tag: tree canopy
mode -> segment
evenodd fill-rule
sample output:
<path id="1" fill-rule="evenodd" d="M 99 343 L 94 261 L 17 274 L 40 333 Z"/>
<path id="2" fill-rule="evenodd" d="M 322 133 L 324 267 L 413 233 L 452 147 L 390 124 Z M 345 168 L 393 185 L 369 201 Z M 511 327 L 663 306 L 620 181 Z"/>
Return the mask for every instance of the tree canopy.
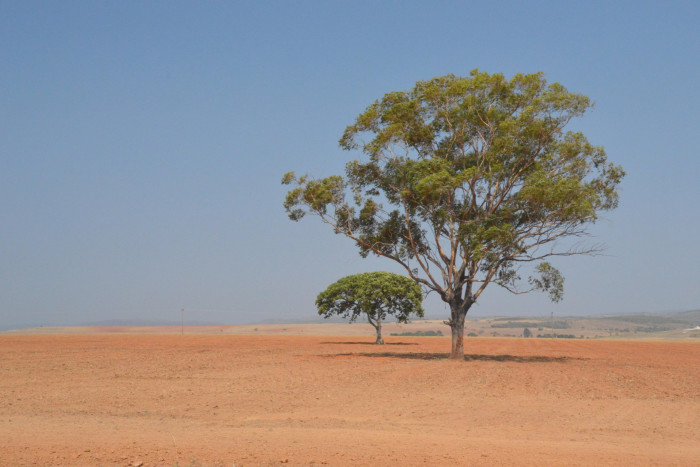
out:
<path id="1" fill-rule="evenodd" d="M 319 315 L 328 318 L 334 315 L 339 315 L 354 322 L 361 314 L 365 314 L 369 323 L 374 326 L 377 333 L 377 344 L 384 344 L 381 333 L 381 325 L 388 315 L 394 315 L 398 322 L 406 323 L 412 314 L 422 317 L 424 313 L 422 306 L 422 289 L 415 281 L 403 276 L 386 272 L 373 272 L 353 275 L 345 277 L 332 284 L 324 291 L 319 294 L 316 300 Z"/>
<path id="2" fill-rule="evenodd" d="M 281 182 L 293 186 L 283 203 L 291 219 L 297 221 L 309 213 L 318 216 L 336 232 L 354 240 L 363 256 L 371 254 L 391 259 L 403 267 L 410 278 L 439 295 L 450 307 L 453 358 L 463 357 L 463 332 L 465 315 L 491 282 L 517 294 L 537 290 L 547 291 L 554 302 L 563 298 L 563 276 L 546 259 L 555 256 L 596 253 L 598 248 L 583 246 L 572 247 L 563 239 L 584 237 L 601 212 L 616 208 L 618 201 L 617 187 L 624 175 L 622 168 L 609 162 L 602 146 L 593 146 L 581 132 L 564 131 L 571 120 L 584 114 L 592 105 L 588 97 L 569 91 L 559 83 L 548 84 L 543 73 L 517 74 L 509 80 L 502 75 L 473 70 L 467 77 L 448 75 L 416 83 L 412 90 L 387 93 L 358 116 L 354 123 L 347 127 L 339 143 L 344 150 L 361 150 L 365 158 L 347 162 L 345 176 L 335 175 L 318 179 L 286 173 Z M 532 275 L 525 281 L 520 278 L 520 267 L 530 262 Z"/>

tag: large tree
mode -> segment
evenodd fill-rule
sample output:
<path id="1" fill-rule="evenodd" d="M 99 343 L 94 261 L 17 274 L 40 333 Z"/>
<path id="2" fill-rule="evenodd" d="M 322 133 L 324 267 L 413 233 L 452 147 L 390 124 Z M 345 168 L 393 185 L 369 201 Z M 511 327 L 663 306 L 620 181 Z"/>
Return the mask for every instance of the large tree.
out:
<path id="1" fill-rule="evenodd" d="M 376 344 L 384 344 L 381 331 L 382 323 L 389 314 L 395 316 L 398 322 L 407 323 L 412 313 L 423 318 L 422 298 L 423 299 L 421 287 L 414 281 L 404 276 L 387 272 L 373 272 L 357 274 L 345 277 L 332 284 L 324 291 L 319 294 L 316 300 L 316 304 L 319 314 L 325 318 L 337 315 L 350 318 L 350 322 L 355 321 L 361 314 L 365 314 L 368 321 L 376 330 Z"/>
<path id="2" fill-rule="evenodd" d="M 345 175 L 318 179 L 287 173 L 281 181 L 295 186 L 288 192 L 284 205 L 291 219 L 297 221 L 307 213 L 316 214 L 336 232 L 355 240 L 362 256 L 372 254 L 390 259 L 401 265 L 412 279 L 438 294 L 449 306 L 452 335 L 452 358 L 464 357 L 463 333 L 466 314 L 491 282 L 517 294 L 537 289 L 547 291 L 554 302 L 563 298 L 563 276 L 545 260 L 554 256 L 595 253 L 598 249 L 570 241 L 572 237 L 582 237 L 601 212 L 615 208 L 618 203 L 617 187 L 625 172 L 608 161 L 603 147 L 591 145 L 581 132 L 564 132 L 572 118 L 582 116 L 592 105 L 588 97 L 570 92 L 558 83 L 547 84 L 543 74 L 517 74 L 509 80 L 502 75 L 473 71 L 466 77 L 448 75 L 417 83 L 412 90 L 388 93 L 367 108 L 344 132 L 339 145 L 346 150 L 361 150 L 367 158 L 348 162 Z M 519 268 L 529 263 L 531 275 L 527 281 L 520 281 Z"/>

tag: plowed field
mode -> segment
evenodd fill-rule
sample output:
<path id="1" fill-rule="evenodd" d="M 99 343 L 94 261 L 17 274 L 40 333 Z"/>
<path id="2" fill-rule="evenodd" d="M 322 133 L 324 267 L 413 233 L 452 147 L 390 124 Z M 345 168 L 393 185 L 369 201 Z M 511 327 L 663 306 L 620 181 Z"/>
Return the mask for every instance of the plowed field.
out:
<path id="1" fill-rule="evenodd" d="M 467 357 L 462 363 L 446 360 L 449 338 L 389 337 L 385 346 L 375 346 L 368 337 L 92 334 L 88 335 L 0 335 L 0 465 L 180 466 L 353 465 L 696 465 L 700 462 L 700 343 L 664 342 L 474 338 L 466 340 Z"/>

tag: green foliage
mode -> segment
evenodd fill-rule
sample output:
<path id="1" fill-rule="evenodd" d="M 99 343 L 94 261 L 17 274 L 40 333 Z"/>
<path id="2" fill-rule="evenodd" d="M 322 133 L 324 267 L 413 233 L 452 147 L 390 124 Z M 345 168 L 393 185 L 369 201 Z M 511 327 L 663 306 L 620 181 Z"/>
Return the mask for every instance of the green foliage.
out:
<path id="1" fill-rule="evenodd" d="M 490 74 L 474 70 L 466 77 L 448 75 L 416 83 L 412 90 L 388 93 L 365 109 L 345 130 L 339 142 L 342 149 L 362 151 L 364 159 L 347 162 L 345 176 L 333 176 L 316 180 L 289 172 L 281 182 L 292 186 L 283 204 L 291 219 L 297 221 L 307 213 L 317 215 L 335 231 L 354 240 L 363 256 L 370 254 L 387 257 L 403 266 L 409 276 L 449 302 L 454 326 L 462 326 L 467 311 L 491 282 L 513 292 L 546 291 L 554 302 L 563 299 L 563 276 L 543 259 L 560 255 L 595 253 L 596 248 L 558 249 L 562 239 L 582 237 L 601 212 L 618 206 L 617 188 L 625 171 L 608 161 L 603 147 L 591 145 L 583 134 L 564 131 L 567 124 L 591 108 L 589 97 L 570 92 L 558 83 L 548 84 L 542 73 L 518 74 L 508 80 L 501 74 Z M 532 276 L 525 282 L 521 281 L 520 266 L 532 264 Z"/>
<path id="2" fill-rule="evenodd" d="M 545 291 L 549 291 L 550 299 L 554 302 L 559 302 L 563 297 L 563 286 L 564 280 L 559 271 L 554 268 L 547 262 L 543 262 L 536 267 L 539 277 L 531 277 L 529 280 L 530 284 L 536 289 Z"/>
<path id="3" fill-rule="evenodd" d="M 384 321 L 387 315 L 394 315 L 399 323 L 407 323 L 412 313 L 423 318 L 424 312 L 422 305 L 423 294 L 420 286 L 410 279 L 396 274 L 385 272 L 373 272 L 353 275 L 345 277 L 332 284 L 324 291 L 319 294 L 316 300 L 316 304 L 319 315 L 328 318 L 334 315 L 339 315 L 353 322 L 362 314 L 366 314 L 370 321 Z"/>
<path id="4" fill-rule="evenodd" d="M 523 330 L 523 337 L 525 338 L 529 338 L 533 335 L 529 328 L 525 327 Z"/>

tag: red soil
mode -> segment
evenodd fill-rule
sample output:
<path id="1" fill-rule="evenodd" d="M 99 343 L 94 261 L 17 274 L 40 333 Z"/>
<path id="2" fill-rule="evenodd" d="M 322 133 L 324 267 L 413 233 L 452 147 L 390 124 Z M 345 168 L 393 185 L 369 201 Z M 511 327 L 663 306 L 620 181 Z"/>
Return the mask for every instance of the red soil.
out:
<path id="1" fill-rule="evenodd" d="M 444 360 L 449 338 L 388 337 L 385 347 L 371 345 L 372 337 L 184 335 L 91 335 L 0 335 L 0 465 L 224 465 L 228 466 L 289 465 L 697 465 L 700 458 L 700 343 L 514 339 L 467 339 L 467 362 Z"/>

